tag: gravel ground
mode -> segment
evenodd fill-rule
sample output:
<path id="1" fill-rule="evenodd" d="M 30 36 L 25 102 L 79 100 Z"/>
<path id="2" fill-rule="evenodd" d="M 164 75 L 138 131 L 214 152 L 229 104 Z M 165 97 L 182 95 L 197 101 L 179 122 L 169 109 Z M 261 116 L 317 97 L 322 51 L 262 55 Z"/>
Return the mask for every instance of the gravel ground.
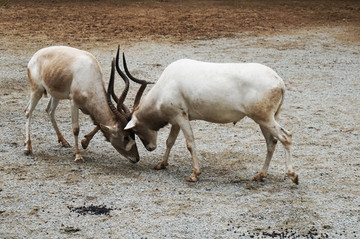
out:
<path id="1" fill-rule="evenodd" d="M 159 133 L 158 148 L 150 153 L 138 142 L 141 160 L 138 164 L 132 164 L 115 151 L 102 135 L 97 135 L 83 154 L 86 163 L 77 163 L 73 161 L 72 149 L 61 148 L 57 143 L 56 135 L 44 111 L 47 103 L 46 99 L 41 100 L 35 111 L 32 127 L 33 156 L 23 156 L 23 147 L 25 118 L 23 112 L 28 100 L 27 62 L 38 48 L 29 46 L 25 49 L 1 49 L 0 60 L 0 81 L 1 87 L 0 130 L 0 238 L 247 238 L 251 237 L 260 238 L 360 238 L 360 123 L 359 40 L 350 43 L 340 39 L 344 29 L 328 27 L 304 30 L 278 35 L 253 37 L 242 33 L 233 38 L 202 41 L 185 41 L 180 43 L 145 41 L 137 43 L 122 43 L 122 48 L 127 54 L 128 63 L 134 75 L 151 80 L 156 80 L 167 65 L 181 57 L 216 62 L 258 62 L 270 66 L 283 78 L 288 88 L 280 117 L 280 123 L 287 129 L 293 132 L 293 156 L 296 171 L 299 175 L 300 185 L 295 185 L 285 175 L 283 147 L 278 147 L 270 166 L 268 178 L 263 182 L 252 182 L 252 178 L 261 167 L 265 158 L 266 146 L 258 126 L 250 119 L 244 119 L 235 126 L 231 124 L 220 125 L 203 122 L 192 122 L 202 169 L 200 181 L 196 183 L 186 183 L 186 177 L 190 175 L 192 169 L 190 156 L 181 133 L 171 153 L 168 170 L 159 171 L 152 170 L 165 151 L 165 141 L 170 127 L 163 128 Z M 110 62 L 116 50 L 116 45 L 100 46 L 90 44 L 82 46 L 97 57 L 103 69 L 106 83 L 110 72 Z M 69 142 L 73 145 L 69 104 L 66 100 L 58 106 L 57 117 L 60 128 Z M 81 137 L 94 128 L 89 117 L 81 115 Z M 128 105 L 132 102 L 136 89 L 131 90 Z M 121 86 L 119 82 L 116 89 L 121 92 Z"/>

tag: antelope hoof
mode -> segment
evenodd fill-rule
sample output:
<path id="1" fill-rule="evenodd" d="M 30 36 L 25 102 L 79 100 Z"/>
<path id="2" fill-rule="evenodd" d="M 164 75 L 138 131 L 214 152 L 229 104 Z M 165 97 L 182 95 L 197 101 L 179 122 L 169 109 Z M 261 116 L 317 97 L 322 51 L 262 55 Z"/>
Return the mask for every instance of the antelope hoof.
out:
<path id="1" fill-rule="evenodd" d="M 189 182 L 196 182 L 200 179 L 196 176 L 194 175 L 192 175 L 188 177 L 187 180 Z"/>
<path id="2" fill-rule="evenodd" d="M 291 180 L 297 185 L 299 184 L 298 177 L 297 173 L 296 175 L 295 172 L 291 170 L 291 172 L 289 169 L 288 173 L 287 173 Z"/>
<path id="3" fill-rule="evenodd" d="M 61 140 L 59 138 L 58 142 L 62 144 L 60 145 L 65 148 L 67 148 L 72 147 L 70 145 L 65 139 Z"/>
<path id="4" fill-rule="evenodd" d="M 83 159 L 82 155 L 78 154 L 76 154 L 75 158 L 75 162 L 85 162 L 84 157 Z"/>
<path id="5" fill-rule="evenodd" d="M 264 173 L 260 172 L 258 174 L 254 176 L 253 181 L 257 181 L 261 182 L 265 180 L 263 179 L 267 177 L 266 176 Z"/>
<path id="6" fill-rule="evenodd" d="M 24 148 L 24 153 L 25 155 L 29 155 L 33 153 L 32 152 L 31 140 L 27 140 L 24 142 L 25 150 Z"/>
<path id="7" fill-rule="evenodd" d="M 168 163 L 165 163 L 161 162 L 157 164 L 154 168 L 155 170 L 159 170 L 166 169 L 166 168 L 168 165 Z"/>
<path id="8" fill-rule="evenodd" d="M 190 182 L 197 182 L 199 179 L 199 175 L 201 174 L 200 170 L 194 169 L 193 173 L 188 177 L 187 181 Z"/>
<path id="9" fill-rule="evenodd" d="M 290 177 L 293 182 L 297 185 L 299 184 L 298 176 L 299 175 L 295 174 L 294 175 Z"/>
<path id="10" fill-rule="evenodd" d="M 81 140 L 81 144 L 83 149 L 86 149 L 88 146 L 89 145 L 89 141 L 85 138 Z"/>
<path id="11" fill-rule="evenodd" d="M 25 149 L 24 152 L 25 155 L 31 155 L 32 154 L 32 150 L 30 149 Z"/>

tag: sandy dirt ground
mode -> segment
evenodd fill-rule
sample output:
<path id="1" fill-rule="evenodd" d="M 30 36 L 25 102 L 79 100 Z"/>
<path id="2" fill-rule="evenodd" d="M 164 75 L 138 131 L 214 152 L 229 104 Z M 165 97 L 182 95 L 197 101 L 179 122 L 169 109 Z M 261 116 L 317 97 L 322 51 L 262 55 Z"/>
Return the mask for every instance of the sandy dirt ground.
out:
<path id="1" fill-rule="evenodd" d="M 21 1 L 0 1 L 0 98 L 0 238 L 360 238 L 360 80 L 360 1 L 286 1 L 282 0 L 256 1 L 114 1 Z M 163 156 L 169 126 L 159 132 L 158 149 L 148 153 L 138 140 L 141 162 L 132 164 L 117 153 L 101 134 L 95 136 L 88 149 L 83 151 L 86 163 L 75 163 L 72 148 L 61 148 L 45 111 L 48 99 L 42 99 L 35 110 L 32 127 L 33 155 L 24 156 L 25 120 L 24 109 L 29 99 L 29 85 L 25 68 L 32 55 L 40 48 L 52 45 L 68 45 L 90 51 L 98 60 L 103 70 L 106 85 L 110 74 L 110 64 L 118 43 L 125 50 L 132 73 L 140 78 L 156 81 L 166 66 L 177 59 L 186 58 L 216 62 L 256 62 L 271 66 L 283 79 L 288 89 L 279 122 L 293 133 L 293 159 L 300 183 L 295 186 L 285 174 L 284 149 L 278 145 L 269 169 L 269 176 L 262 183 L 250 180 L 260 170 L 266 155 L 265 142 L 258 126 L 247 117 L 234 126 L 230 124 L 221 125 L 202 122 L 192 122 L 202 170 L 199 183 L 185 182 L 192 170 L 191 159 L 181 133 L 170 155 L 170 165 L 167 170 L 157 171 L 152 168 Z M 57 109 L 57 121 L 67 140 L 73 145 L 69 102 L 63 101 Z M 80 138 L 94 127 L 88 116 L 80 115 Z M 127 102 L 130 106 L 137 89 L 132 87 Z M 120 92 L 123 86 L 117 77 L 116 90 Z"/>

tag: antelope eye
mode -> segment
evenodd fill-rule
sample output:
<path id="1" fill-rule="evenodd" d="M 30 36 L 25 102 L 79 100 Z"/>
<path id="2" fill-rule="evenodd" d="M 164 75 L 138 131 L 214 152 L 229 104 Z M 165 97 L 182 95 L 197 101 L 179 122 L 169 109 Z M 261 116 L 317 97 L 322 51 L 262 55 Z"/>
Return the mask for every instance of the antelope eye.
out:
<path id="1" fill-rule="evenodd" d="M 130 134 L 131 139 L 135 140 L 135 133 L 131 131 Z"/>
<path id="2" fill-rule="evenodd" d="M 126 143 L 128 143 L 130 140 L 129 136 L 125 136 L 124 141 Z"/>

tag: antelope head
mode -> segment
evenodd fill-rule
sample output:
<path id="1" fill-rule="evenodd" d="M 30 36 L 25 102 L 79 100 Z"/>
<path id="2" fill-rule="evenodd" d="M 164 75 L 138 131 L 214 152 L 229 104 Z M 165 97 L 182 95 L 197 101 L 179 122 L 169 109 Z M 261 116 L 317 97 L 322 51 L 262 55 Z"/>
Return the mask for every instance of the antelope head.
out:
<path id="1" fill-rule="evenodd" d="M 108 104 L 111 110 L 114 114 L 116 118 L 116 125 L 112 126 L 99 125 L 106 138 L 120 154 L 131 160 L 134 163 L 138 162 L 140 158 L 139 155 L 135 140 L 135 134 L 131 131 L 124 129 L 128 122 L 130 118 L 130 112 L 126 106 L 124 105 L 124 101 L 127 95 L 129 87 L 129 81 L 125 81 L 125 86 L 124 90 L 119 98 L 115 95 L 113 87 L 114 87 L 115 65 L 115 59 L 113 59 L 112 64 L 111 71 L 111 75 L 106 96 Z M 112 102 L 111 96 L 117 103 L 117 107 L 116 108 Z"/>
<path id="2" fill-rule="evenodd" d="M 140 88 L 139 88 L 135 98 L 133 107 L 133 111 L 127 115 L 128 123 L 132 120 L 134 111 L 138 108 L 141 98 L 148 84 L 154 84 L 154 83 L 143 80 L 141 80 L 132 76 L 128 69 L 125 57 L 125 55 L 123 52 L 123 64 L 125 72 L 125 73 L 120 69 L 119 64 L 119 49 L 116 57 L 117 61 L 116 68 L 121 77 L 125 82 L 129 82 L 129 78 L 133 81 L 139 84 L 141 84 Z M 150 141 L 154 141 L 156 142 L 157 133 L 155 131 L 151 131 L 148 135 L 144 136 L 143 134 L 138 134 L 138 135 L 140 139 L 143 143 L 146 148 L 151 151 L 155 149 L 156 148 L 156 144 L 150 144 L 147 139 L 149 138 L 153 139 Z M 135 129 L 127 129 L 131 132 L 137 133 L 133 130 Z M 125 111 L 130 112 L 127 108 Z"/>

